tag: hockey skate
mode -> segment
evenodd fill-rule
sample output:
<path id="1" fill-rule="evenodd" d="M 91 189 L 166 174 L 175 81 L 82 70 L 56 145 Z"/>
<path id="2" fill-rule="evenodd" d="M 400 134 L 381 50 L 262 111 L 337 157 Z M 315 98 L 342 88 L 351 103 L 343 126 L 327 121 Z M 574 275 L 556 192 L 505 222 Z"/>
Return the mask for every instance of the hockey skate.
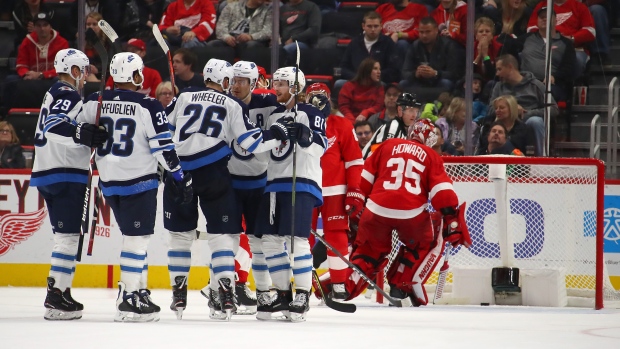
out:
<path id="1" fill-rule="evenodd" d="M 213 291 L 208 284 L 207 286 L 202 289 L 200 293 L 206 298 L 208 299 L 209 315 L 209 319 L 222 320 L 226 320 L 226 313 L 221 311 L 221 303 L 219 295 L 217 291 Z"/>
<path id="2" fill-rule="evenodd" d="M 119 291 L 117 299 L 117 311 L 114 320 L 116 322 L 151 322 L 159 320 L 159 315 L 160 307 L 154 304 L 150 297 L 150 291 L 146 289 L 135 291 L 130 293 L 126 292 L 126 287 L 124 283 L 119 281 L 118 283 Z"/>
<path id="3" fill-rule="evenodd" d="M 175 312 L 178 320 L 182 320 L 183 311 L 185 310 L 187 303 L 187 276 L 176 276 L 175 279 L 175 284 L 173 288 L 172 302 L 170 306 L 170 309 Z"/>
<path id="4" fill-rule="evenodd" d="M 290 318 L 291 322 L 302 322 L 306 321 L 306 314 L 309 310 L 309 303 L 310 291 L 296 290 L 295 299 L 289 304 L 289 308 Z"/>
<path id="5" fill-rule="evenodd" d="M 234 314 L 237 315 L 253 315 L 257 313 L 257 298 L 253 294 L 246 284 L 235 284 L 235 303 L 237 308 Z"/>
<path id="6" fill-rule="evenodd" d="M 329 297 L 335 300 L 343 301 L 346 300 L 349 296 L 348 292 L 346 291 L 345 284 L 343 283 L 334 283 L 336 284 L 332 284 L 332 289 L 330 295 L 329 293 Z"/>
<path id="7" fill-rule="evenodd" d="M 218 280 L 219 288 L 218 290 L 221 309 L 222 314 L 225 314 L 225 318 L 228 322 L 230 320 L 233 312 L 236 311 L 235 298 L 232 282 L 229 278 L 223 278 Z"/>
<path id="8" fill-rule="evenodd" d="M 257 320 L 270 320 L 274 319 L 279 320 L 286 320 L 290 319 L 289 312 L 289 303 L 293 302 L 292 292 L 289 288 L 289 290 L 276 290 L 276 294 L 273 298 L 269 292 L 258 291 L 257 294 L 258 305 L 257 310 Z M 281 312 L 283 316 L 272 317 L 272 313 Z"/>
<path id="9" fill-rule="evenodd" d="M 70 288 L 66 288 L 64 292 L 59 289 L 54 287 L 55 279 L 49 276 L 47 279 L 48 288 L 47 286 L 47 295 L 44 304 L 46 311 L 43 317 L 47 320 L 71 320 L 80 319 L 82 316 L 83 305 L 73 299 L 70 292 Z"/>

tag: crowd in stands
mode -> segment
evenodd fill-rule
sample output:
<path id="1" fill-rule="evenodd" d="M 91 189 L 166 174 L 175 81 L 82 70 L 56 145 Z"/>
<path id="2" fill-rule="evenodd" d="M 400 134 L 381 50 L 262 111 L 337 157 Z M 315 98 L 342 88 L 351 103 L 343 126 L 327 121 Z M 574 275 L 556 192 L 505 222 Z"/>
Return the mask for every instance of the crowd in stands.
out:
<path id="1" fill-rule="evenodd" d="M 544 156 L 544 98 L 546 29 L 550 26 L 553 51 L 550 80 L 553 98 L 550 117 L 555 118 L 559 112 L 557 101 L 570 107 L 573 84 L 587 76 L 588 61 L 604 62 L 610 50 L 610 24 L 613 18 L 613 2 L 608 0 L 554 0 L 551 22 L 547 23 L 546 1 L 530 0 L 394 0 L 369 3 L 372 10 L 356 16 L 344 16 L 350 8 L 334 0 L 290 0 L 280 3 L 280 42 L 272 43 L 272 6 L 278 3 L 267 0 L 85 0 L 85 8 L 78 8 L 78 1 L 69 1 L 69 11 L 60 11 L 53 5 L 59 2 L 40 0 L 3 0 L 0 6 L 0 21 L 12 21 L 14 25 L 14 64 L 0 87 L 0 119 L 15 103 L 28 100 L 28 93 L 38 84 L 44 91 L 57 78 L 52 64 L 57 51 L 69 47 L 77 47 L 77 13 L 84 11 L 87 26 L 105 41 L 105 37 L 96 22 L 103 18 L 119 33 L 123 50 L 139 54 L 147 64 L 142 92 L 167 104 L 178 91 L 190 86 L 203 86 L 200 63 L 205 53 L 238 59 L 259 49 L 267 50 L 274 44 L 281 46 L 281 66 L 294 64 L 298 45 L 303 53 L 328 46 L 340 60 L 329 77 L 333 103 L 345 117 L 355 125 L 361 147 L 367 146 L 376 130 L 408 113 L 395 104 L 403 92 L 410 93 L 421 106 L 418 117 L 428 118 L 437 124 L 437 131 L 443 143 L 442 152 L 453 155 L 463 154 L 465 109 L 463 99 L 466 64 L 473 64 L 474 73 L 473 143 L 478 154 L 505 152 Z M 173 51 L 175 87 L 170 84 L 167 70 L 149 68 L 148 51 L 160 50 L 151 32 L 156 23 Z M 88 82 L 97 82 L 101 77 L 101 61 L 92 46 L 87 43 L 85 51 L 91 62 Z M 474 29 L 474 61 L 469 63 L 464 60 L 467 27 Z M 333 25 L 334 18 L 355 29 L 355 36 L 324 31 Z M 467 6 L 475 6 L 476 18 L 475 23 L 467 23 Z M 318 64 L 325 57 L 315 57 L 309 64 Z M 338 43 L 324 39 L 338 37 Z M 109 79 L 105 85 L 111 89 L 113 85 Z M 106 48 L 113 49 L 109 40 Z"/>

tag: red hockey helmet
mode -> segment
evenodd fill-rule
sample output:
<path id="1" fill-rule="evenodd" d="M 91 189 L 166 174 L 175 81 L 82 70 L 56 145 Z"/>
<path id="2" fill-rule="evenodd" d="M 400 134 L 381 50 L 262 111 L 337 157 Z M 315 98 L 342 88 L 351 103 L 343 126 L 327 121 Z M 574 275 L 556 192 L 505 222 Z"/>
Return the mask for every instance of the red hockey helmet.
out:
<path id="1" fill-rule="evenodd" d="M 309 101 L 311 97 L 317 94 L 322 94 L 326 95 L 328 99 L 330 99 L 330 95 L 331 93 L 329 87 L 324 83 L 316 82 L 318 83 L 314 83 L 307 87 L 306 92 L 306 97 L 307 101 Z"/>
<path id="2" fill-rule="evenodd" d="M 438 138 L 434 131 L 435 126 L 430 120 L 426 119 L 419 119 L 409 126 L 408 134 L 410 140 L 417 141 L 427 146 L 432 147 L 437 143 Z"/>

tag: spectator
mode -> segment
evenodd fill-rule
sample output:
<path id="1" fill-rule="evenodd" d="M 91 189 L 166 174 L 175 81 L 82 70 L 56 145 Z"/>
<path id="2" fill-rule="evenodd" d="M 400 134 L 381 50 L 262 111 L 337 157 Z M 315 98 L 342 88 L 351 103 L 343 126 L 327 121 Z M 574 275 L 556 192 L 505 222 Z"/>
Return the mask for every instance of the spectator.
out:
<path id="1" fill-rule="evenodd" d="M 518 63 L 515 57 L 510 55 L 503 55 L 498 58 L 496 65 L 497 75 L 501 80 L 495 84 L 491 97 L 491 101 L 502 95 L 511 95 L 515 97 L 518 104 L 518 113 L 522 120 L 533 132 L 535 152 L 535 156 L 546 156 L 544 147 L 545 131 L 544 118 L 545 98 L 545 86 L 538 80 L 534 76 L 530 71 L 519 72 L 519 68 Z M 556 118 L 559 112 L 556 102 L 552 96 L 550 110 L 550 118 Z M 489 114 L 494 114 L 494 108 L 489 108 Z M 519 146 L 513 140 L 513 144 L 523 151 Z M 506 125 L 509 131 L 511 128 Z"/>
<path id="2" fill-rule="evenodd" d="M 443 133 L 439 127 L 436 124 L 433 131 L 437 136 L 437 143 L 431 148 L 441 156 L 456 156 L 457 154 L 456 150 L 453 145 L 445 141 L 443 137 Z"/>
<path id="3" fill-rule="evenodd" d="M 162 81 L 160 73 L 156 70 L 145 66 L 142 71 L 143 75 L 143 80 L 141 88 L 136 91 L 154 98 L 157 98 L 156 90 Z M 128 41 L 127 46 L 125 51 L 137 54 L 143 61 L 146 54 L 146 44 L 140 39 L 133 38 Z M 106 89 L 109 90 L 114 88 L 114 83 L 111 75 L 106 82 Z"/>
<path id="4" fill-rule="evenodd" d="M 216 47 L 228 47 L 236 51 L 235 56 L 240 56 L 242 50 L 251 49 L 257 47 L 267 47 L 271 36 L 272 28 L 272 12 L 271 3 L 267 3 L 266 0 L 242 0 L 230 3 L 225 7 L 217 21 L 216 32 L 217 40 L 212 41 L 208 45 Z"/>
<path id="5" fill-rule="evenodd" d="M 429 120 L 434 123 L 438 120 L 439 117 L 443 117 L 453 97 L 450 93 L 443 92 L 431 103 L 426 103 L 420 116 L 420 118 L 430 119 Z"/>
<path id="6" fill-rule="evenodd" d="M 193 71 L 194 67 L 197 63 L 197 55 L 187 48 L 180 48 L 175 51 L 173 57 L 173 69 L 175 73 L 175 83 L 179 90 L 181 91 L 186 88 L 191 86 L 204 87 L 204 81 L 203 77 Z"/>
<path id="7" fill-rule="evenodd" d="M 372 10 L 364 15 L 362 24 L 363 34 L 353 38 L 347 47 L 340 63 L 341 73 L 341 80 L 337 80 L 334 85 L 334 90 L 339 90 L 346 81 L 350 80 L 354 77 L 361 62 L 366 58 L 371 57 L 378 61 L 383 68 L 381 76 L 383 82 L 387 84 L 398 82 L 400 77 L 399 67 L 401 66 L 402 56 L 398 57 L 396 44 L 388 37 L 382 33 L 381 16 Z"/>
<path id="8" fill-rule="evenodd" d="M 100 57 L 92 44 L 87 41 L 85 44 L 84 52 L 88 58 L 90 63 L 89 69 L 90 69 L 89 73 L 86 78 L 86 82 L 100 82 L 102 63 Z M 109 43 L 107 37 L 98 24 L 99 20 L 104 18 L 97 12 L 91 12 L 86 17 L 86 27 L 92 29 L 96 34 L 99 40 L 104 43 L 107 50 Z"/>
<path id="9" fill-rule="evenodd" d="M 339 109 L 345 117 L 353 124 L 357 121 L 367 120 L 372 115 L 380 111 L 383 105 L 384 95 L 384 89 L 380 81 L 381 71 L 380 63 L 372 58 L 367 58 L 361 62 L 356 75 L 352 80 L 344 84 L 338 96 L 338 103 Z"/>
<path id="10" fill-rule="evenodd" d="M 478 73 L 474 73 L 472 84 L 473 99 L 472 112 L 472 120 L 478 124 L 482 124 L 488 113 L 488 104 L 489 96 L 493 88 L 494 81 L 488 82 L 483 90 L 483 79 Z M 465 93 L 465 77 L 457 82 L 459 89 L 455 91 L 455 96 L 460 97 L 464 97 Z"/>
<path id="11" fill-rule="evenodd" d="M 463 46 L 467 45 L 466 44 L 467 20 L 467 5 L 464 1 L 456 0 L 439 0 L 440 3 L 436 9 L 431 13 L 431 17 L 433 17 L 439 27 L 440 36 L 449 37 L 453 39 Z"/>
<path id="12" fill-rule="evenodd" d="M 50 15 L 50 21 L 53 17 L 53 11 L 51 11 L 49 7 L 40 0 L 18 0 L 15 4 L 12 13 L 16 36 L 15 41 L 15 48 L 22 42 L 26 35 L 34 31 L 34 19 L 37 14 L 42 12 Z M 55 26 L 55 21 L 53 21 L 53 25 Z"/>
<path id="13" fill-rule="evenodd" d="M 557 24 L 556 29 L 560 34 L 568 38 L 572 41 L 576 51 L 576 57 L 577 61 L 576 68 L 576 77 L 583 75 L 589 57 L 589 53 L 587 49 L 588 44 L 594 42 L 596 38 L 596 33 L 593 19 L 586 5 L 576 0 L 554 0 L 554 12 L 564 20 Z M 543 1 L 536 6 L 528 22 L 528 32 L 534 31 L 538 30 L 538 10 L 547 4 Z M 606 33 L 598 33 L 602 36 Z"/>
<path id="14" fill-rule="evenodd" d="M 322 15 L 324 15 L 327 13 L 332 12 L 336 12 L 339 5 L 335 0 L 310 0 L 318 6 Z"/>
<path id="15" fill-rule="evenodd" d="M 139 25 L 138 30 L 147 34 L 149 38 L 152 34 L 152 28 L 154 24 L 160 23 L 162 15 L 163 15 L 165 6 L 167 5 L 167 0 L 134 0 L 137 6 L 139 19 Z"/>
<path id="16" fill-rule="evenodd" d="M 465 107 L 465 100 L 459 96 L 452 99 L 452 100 L 446 112 L 445 117 L 439 118 L 435 124 L 441 129 L 444 140 L 454 146 L 456 153 L 455 155 L 464 155 L 465 147 L 464 140 L 466 139 L 465 126 L 465 118 L 466 112 Z M 473 120 L 471 125 L 472 137 L 472 145 L 477 145 L 478 126 Z"/>
<path id="17" fill-rule="evenodd" d="M 299 43 L 299 48 L 303 50 L 308 49 L 318 40 L 321 26 L 321 14 L 318 6 L 313 2 L 306 0 L 290 0 L 280 7 L 280 31 L 281 43 L 287 56 L 287 65 L 294 65 L 296 59 L 297 47 L 295 41 Z"/>
<path id="18" fill-rule="evenodd" d="M 97 12 L 101 14 L 103 18 L 109 23 L 111 27 L 116 29 L 117 33 L 122 36 L 122 31 L 120 30 L 122 22 L 122 13 L 117 0 L 85 0 L 83 11 L 85 17 L 92 12 Z M 71 10 L 71 18 L 75 20 L 70 21 L 70 34 L 72 34 L 68 37 L 72 39 L 77 37 L 78 28 L 76 28 L 79 8 L 79 1 L 74 1 Z"/>
<path id="19" fill-rule="evenodd" d="M 526 148 L 528 144 L 528 136 L 530 132 L 528 128 L 519 118 L 519 106 L 516 99 L 511 95 L 501 95 L 493 100 L 492 105 L 495 117 L 492 119 L 487 119 L 487 123 L 482 126 L 479 139 L 478 146 L 474 155 L 482 155 L 488 152 L 489 133 L 494 122 L 498 122 L 504 125 L 506 129 L 507 138 L 509 139 L 513 146 L 517 148 L 522 153 L 526 153 Z"/>
<path id="20" fill-rule="evenodd" d="M 393 84 L 385 85 L 384 96 L 384 108 L 379 112 L 374 114 L 368 118 L 368 122 L 369 122 L 373 129 L 377 129 L 382 125 L 387 123 L 396 117 L 398 115 L 396 102 L 398 98 L 402 91 L 398 85 Z"/>
<path id="21" fill-rule="evenodd" d="M 359 121 L 355 123 L 354 128 L 359 143 L 360 149 L 363 149 L 373 136 L 373 127 L 368 121 L 364 120 L 363 121 Z"/>
<path id="22" fill-rule="evenodd" d="M 26 168 L 25 158 L 23 154 L 23 151 L 20 145 L 20 141 L 12 125 L 6 121 L 0 121 L 0 168 L 8 168 L 17 169 Z"/>
<path id="23" fill-rule="evenodd" d="M 488 134 L 487 141 L 488 145 L 484 153 L 479 155 L 504 155 L 525 156 L 519 149 L 515 147 L 507 137 L 508 131 L 502 122 L 497 121 L 490 125 L 490 130 Z"/>
<path id="24" fill-rule="evenodd" d="M 532 10 L 527 4 L 525 0 L 503 0 L 496 2 L 493 0 L 489 0 L 484 8 L 484 13 L 494 21 L 495 25 L 495 32 L 499 34 L 498 41 L 504 44 L 506 44 L 505 40 L 523 38 L 527 32 L 527 26 Z"/>
<path id="25" fill-rule="evenodd" d="M 383 33 L 388 36 L 396 43 L 399 50 L 399 55 L 404 56 L 412 42 L 419 38 L 418 30 L 418 26 L 421 19 L 428 16 L 428 12 L 425 6 L 405 0 L 392 0 L 379 6 L 375 11 L 381 16 L 383 23 Z"/>
<path id="26" fill-rule="evenodd" d="M 607 0 L 590 0 L 585 3 L 587 3 L 594 22 L 595 23 L 596 41 L 590 45 L 591 56 L 596 59 L 600 63 L 604 63 L 610 51 L 610 36 L 611 36 L 608 13 L 605 7 Z M 618 4 L 617 0 L 613 3 L 616 7 Z"/>
<path id="27" fill-rule="evenodd" d="M 420 36 L 408 50 L 403 67 L 403 79 L 400 86 L 406 91 L 411 91 L 424 96 L 426 100 L 434 100 L 440 92 L 450 92 L 454 86 L 455 81 L 463 75 L 464 55 L 462 48 L 450 39 L 444 36 L 439 36 L 437 23 L 432 17 L 426 17 L 421 22 L 419 28 Z M 424 91 L 430 87 L 440 91 Z"/>
<path id="28" fill-rule="evenodd" d="M 172 100 L 179 92 L 178 88 L 174 85 L 174 92 L 170 81 L 163 81 L 157 86 L 155 94 L 156 94 L 156 99 L 163 105 L 164 109 L 170 104 Z"/>
<path id="29" fill-rule="evenodd" d="M 480 17 L 474 24 L 475 35 L 474 50 L 474 71 L 484 78 L 484 82 L 489 81 L 494 79 L 495 75 L 495 59 L 501 55 L 502 45 L 494 39 L 494 25 L 491 19 L 487 17 Z"/>
<path id="30" fill-rule="evenodd" d="M 556 15 L 552 10 L 551 23 L 552 51 L 551 72 L 551 92 L 556 101 L 567 101 L 573 82 L 576 56 L 574 47 L 571 40 L 557 33 L 555 29 L 556 21 Z M 536 79 L 546 82 L 545 67 L 545 49 L 547 22 L 547 7 L 541 7 L 537 13 L 537 26 L 538 30 L 529 34 L 525 41 L 522 53 L 522 70 L 532 72 Z"/>
<path id="31" fill-rule="evenodd" d="M 184 48 L 198 47 L 206 45 L 206 42 L 214 31 L 216 24 L 216 12 L 212 0 L 177 0 L 170 4 L 162 17 L 159 28 L 164 36 L 168 40 L 171 45 Z"/>

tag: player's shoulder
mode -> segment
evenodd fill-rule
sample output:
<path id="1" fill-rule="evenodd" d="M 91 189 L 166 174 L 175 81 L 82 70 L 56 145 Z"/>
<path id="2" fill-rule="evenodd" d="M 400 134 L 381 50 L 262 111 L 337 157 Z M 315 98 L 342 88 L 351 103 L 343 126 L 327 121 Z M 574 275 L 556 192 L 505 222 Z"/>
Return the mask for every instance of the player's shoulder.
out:
<path id="1" fill-rule="evenodd" d="M 279 105 L 273 110 L 271 114 L 273 115 L 276 114 L 282 114 L 286 112 L 286 107 L 283 105 Z"/>
<path id="2" fill-rule="evenodd" d="M 273 106 L 276 107 L 280 105 L 277 101 L 277 97 L 275 95 L 267 93 L 253 93 L 252 96 L 250 103 L 250 108 L 256 108 Z"/>
<path id="3" fill-rule="evenodd" d="M 324 115 L 320 110 L 313 106 L 309 104 L 302 103 L 298 103 L 297 106 L 298 111 L 302 111 L 303 112 L 309 116 L 317 116 L 324 117 Z"/>
<path id="4" fill-rule="evenodd" d="M 332 124 L 340 129 L 353 129 L 353 124 L 347 119 L 343 116 L 334 114 L 332 114 L 327 118 L 328 125 Z"/>
<path id="5" fill-rule="evenodd" d="M 70 100 L 74 102 L 81 100 L 80 95 L 74 87 L 62 82 L 58 81 L 52 85 L 48 91 L 54 100 L 62 99 L 66 99 Z"/>
<path id="6" fill-rule="evenodd" d="M 238 105 L 241 107 L 247 107 L 247 105 L 241 100 L 231 95 L 220 92 L 213 90 L 215 93 L 219 93 L 224 96 L 228 98 L 226 101 L 231 104 Z"/>

